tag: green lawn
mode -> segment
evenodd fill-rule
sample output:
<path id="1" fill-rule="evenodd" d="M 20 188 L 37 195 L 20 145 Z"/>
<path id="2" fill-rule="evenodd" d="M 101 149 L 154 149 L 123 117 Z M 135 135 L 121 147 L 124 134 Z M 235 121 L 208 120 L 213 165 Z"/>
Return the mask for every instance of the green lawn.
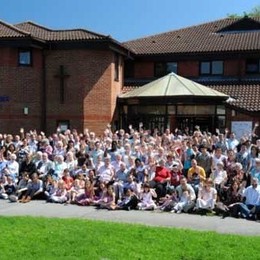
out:
<path id="1" fill-rule="evenodd" d="M 101 259 L 105 260 L 112 259 L 157 259 L 161 260 L 166 259 L 178 259 L 185 260 L 196 259 L 200 260 L 205 259 L 217 259 L 221 260 L 228 259 L 242 260 L 256 259 L 260 259 L 260 237 L 250 237 L 230 235 L 223 235 L 212 232 L 199 232 L 179 229 L 150 227 L 140 225 L 120 224 L 108 222 L 94 221 L 75 219 L 42 218 L 24 217 L 0 217 L 0 229 L 1 233 L 0 248 L 0 259 L 65 259 Z"/>

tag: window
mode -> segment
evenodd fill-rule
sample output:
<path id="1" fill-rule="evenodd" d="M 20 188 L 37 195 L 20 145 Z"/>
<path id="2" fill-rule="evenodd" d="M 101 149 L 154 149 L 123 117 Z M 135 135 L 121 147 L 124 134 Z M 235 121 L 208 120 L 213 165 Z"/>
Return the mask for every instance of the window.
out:
<path id="1" fill-rule="evenodd" d="M 115 81 L 119 81 L 119 65 L 120 65 L 119 63 L 120 59 L 119 54 L 116 53 L 115 56 L 114 67 L 115 65 L 114 70 L 114 79 Z"/>
<path id="2" fill-rule="evenodd" d="M 260 59 L 248 59 L 246 62 L 246 73 L 252 74 L 259 73 L 260 73 Z"/>
<path id="3" fill-rule="evenodd" d="M 134 76 L 134 62 L 131 60 L 127 60 L 124 64 L 124 74 L 125 78 L 133 78 Z"/>
<path id="4" fill-rule="evenodd" d="M 70 121 L 68 120 L 57 120 L 57 131 L 60 132 L 64 133 L 64 132 L 70 128 Z"/>
<path id="5" fill-rule="evenodd" d="M 160 62 L 159 63 L 155 63 L 155 77 L 161 77 L 166 75 L 172 72 L 176 73 L 177 75 L 177 64 L 178 66 L 177 62 L 168 62 L 164 63 Z"/>
<path id="6" fill-rule="evenodd" d="M 26 66 L 30 66 L 32 63 L 32 57 L 31 57 L 32 55 L 30 50 L 19 50 L 19 62 L 18 60 L 19 65 Z"/>
<path id="7" fill-rule="evenodd" d="M 223 73 L 223 61 L 205 61 L 200 63 L 200 74 L 203 75 L 222 75 Z"/>
<path id="8" fill-rule="evenodd" d="M 177 108 L 177 114 L 180 115 L 214 115 L 215 113 L 215 106 L 211 105 L 178 105 Z"/>
<path id="9" fill-rule="evenodd" d="M 166 106 L 162 105 L 163 106 L 157 105 L 152 106 L 148 105 L 149 106 L 129 106 L 129 114 L 135 115 L 142 114 L 151 115 L 149 114 L 158 115 L 164 115 L 166 112 Z"/>
<path id="10" fill-rule="evenodd" d="M 225 106 L 223 105 L 218 105 L 216 109 L 217 116 L 218 115 L 225 115 L 226 111 Z"/>

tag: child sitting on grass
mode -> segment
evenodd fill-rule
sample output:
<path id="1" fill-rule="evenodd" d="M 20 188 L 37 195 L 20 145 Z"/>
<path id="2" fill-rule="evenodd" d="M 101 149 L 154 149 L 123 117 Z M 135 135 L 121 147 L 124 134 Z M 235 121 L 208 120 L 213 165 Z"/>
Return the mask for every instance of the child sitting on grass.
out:
<path id="1" fill-rule="evenodd" d="M 126 188 L 124 195 L 122 199 L 122 201 L 118 202 L 116 209 L 128 210 L 128 211 L 132 209 L 136 209 L 136 208 L 138 204 L 138 200 L 137 196 L 133 191 L 132 189 L 128 188 L 127 190 Z"/>
<path id="2" fill-rule="evenodd" d="M 115 198 L 115 194 L 112 185 L 108 185 L 107 188 L 106 192 L 103 193 L 103 196 L 99 200 L 94 202 L 94 204 L 98 206 L 101 209 L 108 209 L 112 210 L 116 209 Z"/>
<path id="3" fill-rule="evenodd" d="M 67 194 L 66 185 L 64 181 L 63 180 L 59 180 L 61 181 L 58 181 L 58 187 L 56 191 L 51 195 L 48 201 L 48 202 L 61 203 L 65 203 L 67 200 Z"/>
<path id="4" fill-rule="evenodd" d="M 176 204 L 177 204 L 178 200 L 178 199 L 176 191 L 172 191 L 171 194 L 167 194 L 164 198 L 162 198 L 160 202 L 162 202 L 162 204 L 159 208 L 160 210 L 165 211 L 171 211 Z"/>
<path id="5" fill-rule="evenodd" d="M 138 203 L 138 209 L 141 210 L 153 210 L 157 207 L 154 201 L 153 202 L 153 198 L 157 198 L 157 195 L 154 189 L 151 189 L 149 183 L 145 183 L 143 189 L 143 190 L 140 195 L 140 200 L 142 201 Z"/>
<path id="6" fill-rule="evenodd" d="M 172 211 L 170 212 L 175 213 L 179 213 L 177 214 L 181 213 L 185 206 L 187 206 L 191 201 L 191 197 L 189 192 L 188 189 L 187 189 L 183 190 L 183 191 L 178 203 L 174 206 Z"/>
<path id="7" fill-rule="evenodd" d="M 84 192 L 76 196 L 75 199 L 76 204 L 83 206 L 88 206 L 93 204 L 94 196 L 94 190 L 92 182 L 90 180 L 86 180 L 85 183 L 85 187 Z"/>

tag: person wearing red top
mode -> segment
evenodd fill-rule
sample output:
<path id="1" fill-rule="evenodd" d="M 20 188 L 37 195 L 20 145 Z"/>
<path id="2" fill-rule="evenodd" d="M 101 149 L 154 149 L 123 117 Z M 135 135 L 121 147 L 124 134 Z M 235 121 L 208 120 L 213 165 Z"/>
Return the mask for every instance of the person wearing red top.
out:
<path id="1" fill-rule="evenodd" d="M 74 180 L 73 179 L 70 175 L 69 169 L 64 169 L 62 179 L 64 182 L 66 190 L 69 191 L 71 188 Z"/>
<path id="2" fill-rule="evenodd" d="M 170 184 L 171 188 L 175 189 L 179 184 L 180 186 L 180 179 L 182 174 L 180 170 L 179 169 L 178 163 L 177 165 L 176 163 L 172 165 L 171 174 Z"/>
<path id="3" fill-rule="evenodd" d="M 158 202 L 160 198 L 165 196 L 166 194 L 166 187 L 171 178 L 171 174 L 169 170 L 165 167 L 165 162 L 164 160 L 160 160 L 157 166 L 156 165 L 155 175 L 154 179 L 149 182 L 151 188 L 155 188 L 155 190 L 157 194 L 157 200 Z"/>

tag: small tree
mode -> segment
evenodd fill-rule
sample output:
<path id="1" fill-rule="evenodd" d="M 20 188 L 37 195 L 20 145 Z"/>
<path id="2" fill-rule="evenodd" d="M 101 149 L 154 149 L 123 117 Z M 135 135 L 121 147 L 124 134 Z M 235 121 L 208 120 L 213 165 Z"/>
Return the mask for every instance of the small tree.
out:
<path id="1" fill-rule="evenodd" d="M 259 5 L 255 7 L 254 7 L 250 13 L 247 15 L 250 17 L 260 17 L 260 5 Z"/>
<path id="2" fill-rule="evenodd" d="M 244 12 L 243 15 L 235 14 L 228 14 L 228 17 L 231 18 L 239 18 L 247 16 L 248 17 L 260 17 L 260 5 L 259 5 L 255 7 L 251 10 L 251 11 L 247 13 L 248 12 Z"/>

